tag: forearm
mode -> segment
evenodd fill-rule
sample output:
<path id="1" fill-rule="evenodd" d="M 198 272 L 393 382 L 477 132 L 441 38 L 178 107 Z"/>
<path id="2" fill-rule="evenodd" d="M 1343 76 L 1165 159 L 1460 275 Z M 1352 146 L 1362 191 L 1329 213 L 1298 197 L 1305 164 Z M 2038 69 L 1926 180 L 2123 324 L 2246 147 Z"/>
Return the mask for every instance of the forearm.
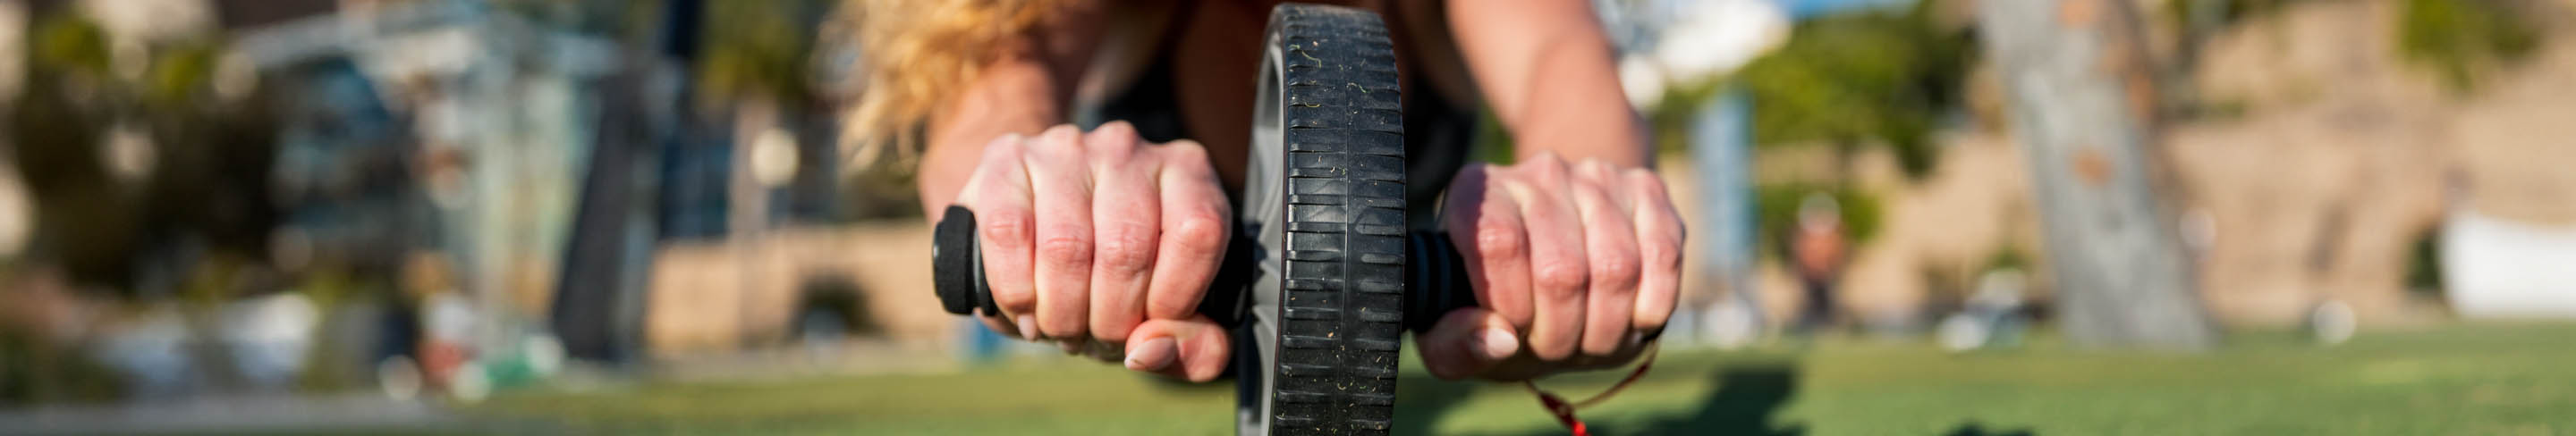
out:
<path id="1" fill-rule="evenodd" d="M 1493 0 L 1468 4 L 1452 4 L 1448 11 L 1450 23 L 1487 104 L 1514 136 L 1519 158 L 1549 151 L 1572 161 L 1595 159 L 1628 167 L 1646 167 L 1651 163 L 1649 133 L 1642 119 L 1628 106 L 1615 69 L 1616 62 L 1608 38 L 1587 2 L 1576 0 Z"/>
<path id="2" fill-rule="evenodd" d="M 1068 121 L 1067 107 L 1084 68 L 1088 66 L 1102 31 L 1099 25 L 1103 3 L 1077 0 L 1058 5 L 1034 28 L 994 49 L 1000 53 L 930 117 L 924 132 L 926 149 L 919 164 L 916 182 L 926 215 L 935 220 L 955 199 L 976 168 L 986 146 L 995 139 L 1009 134 L 1034 135 L 1045 129 Z"/>
<path id="3" fill-rule="evenodd" d="M 926 134 L 927 147 L 918 166 L 917 184 L 926 216 L 937 219 L 944 208 L 952 203 L 976 167 L 985 147 L 996 138 L 1011 134 L 1034 135 L 1048 127 L 1064 122 L 1063 109 L 1050 97 L 1059 93 L 1046 70 L 1032 65 L 1001 65 L 987 70 L 980 79 L 929 124 Z"/>
<path id="4" fill-rule="evenodd" d="M 1575 53 L 1588 50 L 1563 50 L 1553 59 L 1536 63 L 1539 69 L 1525 85 L 1529 106 L 1522 108 L 1517 121 L 1506 121 L 1514 138 L 1516 158 L 1524 160 L 1541 152 L 1551 152 L 1573 162 L 1595 159 L 1623 167 L 1650 168 L 1652 164 L 1650 133 L 1643 120 L 1626 102 L 1615 72 L 1608 68 L 1607 45 L 1597 53 Z"/>

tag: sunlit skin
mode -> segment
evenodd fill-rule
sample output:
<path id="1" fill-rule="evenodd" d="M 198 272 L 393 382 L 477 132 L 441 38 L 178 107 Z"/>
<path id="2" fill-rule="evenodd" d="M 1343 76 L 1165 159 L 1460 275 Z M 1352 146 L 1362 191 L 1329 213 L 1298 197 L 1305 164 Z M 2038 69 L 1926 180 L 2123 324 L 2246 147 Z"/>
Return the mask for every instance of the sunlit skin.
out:
<path id="1" fill-rule="evenodd" d="M 1224 193 L 1241 182 L 1262 28 L 1273 1 L 1207 1 L 1180 17 L 1163 2 L 1073 4 L 1021 38 L 931 119 L 919 177 L 924 206 L 934 219 L 952 202 L 976 210 L 987 277 L 1002 315 L 982 317 L 987 326 L 1005 335 L 1057 343 L 1143 371 L 1198 381 L 1211 380 L 1223 370 L 1230 350 L 1222 328 L 1193 312 L 1216 270 L 1232 217 Z M 1450 181 L 1442 222 L 1465 255 L 1480 308 L 1453 311 L 1416 340 L 1425 364 L 1438 377 L 1522 380 L 1564 371 L 1615 366 L 1634 359 L 1674 310 L 1685 231 L 1660 179 L 1651 170 L 1646 129 L 1619 89 L 1608 41 L 1586 0 L 1488 0 L 1447 5 L 1436 2 L 1336 2 L 1380 11 L 1396 34 L 1405 74 L 1427 74 L 1441 94 L 1477 96 L 1516 137 L 1516 164 L 1468 166 Z M 1169 16 L 1156 24 L 1172 35 L 1179 104 L 1196 139 L 1157 144 L 1143 141 L 1125 123 L 1111 122 L 1086 132 L 1065 123 L 1074 88 L 1102 46 L 1112 17 Z"/>

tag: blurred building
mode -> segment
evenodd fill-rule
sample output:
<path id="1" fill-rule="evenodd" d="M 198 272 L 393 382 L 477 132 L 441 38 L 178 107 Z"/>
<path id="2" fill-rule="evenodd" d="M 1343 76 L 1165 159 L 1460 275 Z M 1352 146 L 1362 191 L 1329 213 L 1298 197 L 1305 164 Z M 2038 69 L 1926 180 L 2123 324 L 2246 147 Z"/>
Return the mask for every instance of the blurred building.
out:
<path id="1" fill-rule="evenodd" d="M 617 44 L 612 40 L 568 32 L 473 1 L 418 1 L 414 2 L 357 2 L 302 18 L 237 6 L 233 12 L 275 19 L 267 24 L 238 32 L 232 50 L 262 71 L 263 81 L 292 84 L 281 125 L 274 186 L 288 217 L 275 239 L 279 251 L 389 274 L 415 252 L 445 257 L 454 265 L 453 292 L 471 293 L 486 315 L 504 320 L 485 333 L 488 343 L 503 344 L 544 316 L 568 233 L 578 177 L 594 140 L 601 96 L 598 79 L 616 68 Z"/>

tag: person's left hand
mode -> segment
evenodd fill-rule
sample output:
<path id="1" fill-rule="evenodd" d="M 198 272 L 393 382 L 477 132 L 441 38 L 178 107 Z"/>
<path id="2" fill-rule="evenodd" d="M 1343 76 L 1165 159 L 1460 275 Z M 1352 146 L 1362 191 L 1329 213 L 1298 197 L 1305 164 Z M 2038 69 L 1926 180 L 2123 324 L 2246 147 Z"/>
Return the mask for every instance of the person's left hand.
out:
<path id="1" fill-rule="evenodd" d="M 1479 307 L 1452 311 L 1416 340 L 1429 371 L 1445 380 L 1472 377 L 1503 381 L 1524 380 L 1563 371 L 1609 367 L 1632 361 L 1664 326 L 1676 304 L 1686 232 L 1661 180 L 1650 169 L 1617 167 L 1597 160 L 1571 164 L 1552 154 L 1542 153 L 1524 162 L 1505 166 L 1471 165 L 1449 184 L 1443 223 L 1467 264 Z"/>

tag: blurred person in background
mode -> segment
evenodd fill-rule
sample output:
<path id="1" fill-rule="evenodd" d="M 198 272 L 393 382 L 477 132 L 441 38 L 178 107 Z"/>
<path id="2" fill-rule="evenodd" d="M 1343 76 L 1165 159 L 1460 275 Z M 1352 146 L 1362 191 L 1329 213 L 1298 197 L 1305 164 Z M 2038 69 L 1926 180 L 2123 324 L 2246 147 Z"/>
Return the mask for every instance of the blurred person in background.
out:
<path id="1" fill-rule="evenodd" d="M 1812 334 L 1835 325 L 1837 310 L 1836 289 L 1848 255 L 1849 243 L 1842 224 L 1839 203 L 1826 193 L 1810 193 L 1802 200 L 1797 212 L 1797 222 L 1786 238 L 1793 269 L 1805 296 L 1805 304 L 1794 326 L 1798 333 Z"/>
<path id="2" fill-rule="evenodd" d="M 1264 29 L 1274 1 L 870 0 L 848 2 L 867 67 L 848 125 L 853 140 L 917 155 L 922 204 L 932 221 L 951 203 L 976 210 L 987 275 L 1003 315 L 981 318 L 1003 335 L 1048 342 L 1137 370 L 1204 382 L 1220 375 L 1231 351 L 1223 328 L 1194 312 L 1216 270 L 1232 221 L 1226 193 L 1242 185 Z M 1416 341 L 1428 368 L 1439 377 L 1523 380 L 1563 371 L 1612 367 L 1634 360 L 1663 327 L 1675 304 L 1685 229 L 1652 166 L 1648 130 L 1619 87 L 1611 44 L 1585 0 L 1496 0 L 1472 2 L 1324 1 L 1369 9 L 1386 20 L 1400 65 L 1413 227 L 1447 229 L 1466 255 L 1480 307 L 1451 312 Z M 1512 164 L 1468 164 L 1469 141 L 1481 110 L 1490 110 L 1518 144 Z"/>

